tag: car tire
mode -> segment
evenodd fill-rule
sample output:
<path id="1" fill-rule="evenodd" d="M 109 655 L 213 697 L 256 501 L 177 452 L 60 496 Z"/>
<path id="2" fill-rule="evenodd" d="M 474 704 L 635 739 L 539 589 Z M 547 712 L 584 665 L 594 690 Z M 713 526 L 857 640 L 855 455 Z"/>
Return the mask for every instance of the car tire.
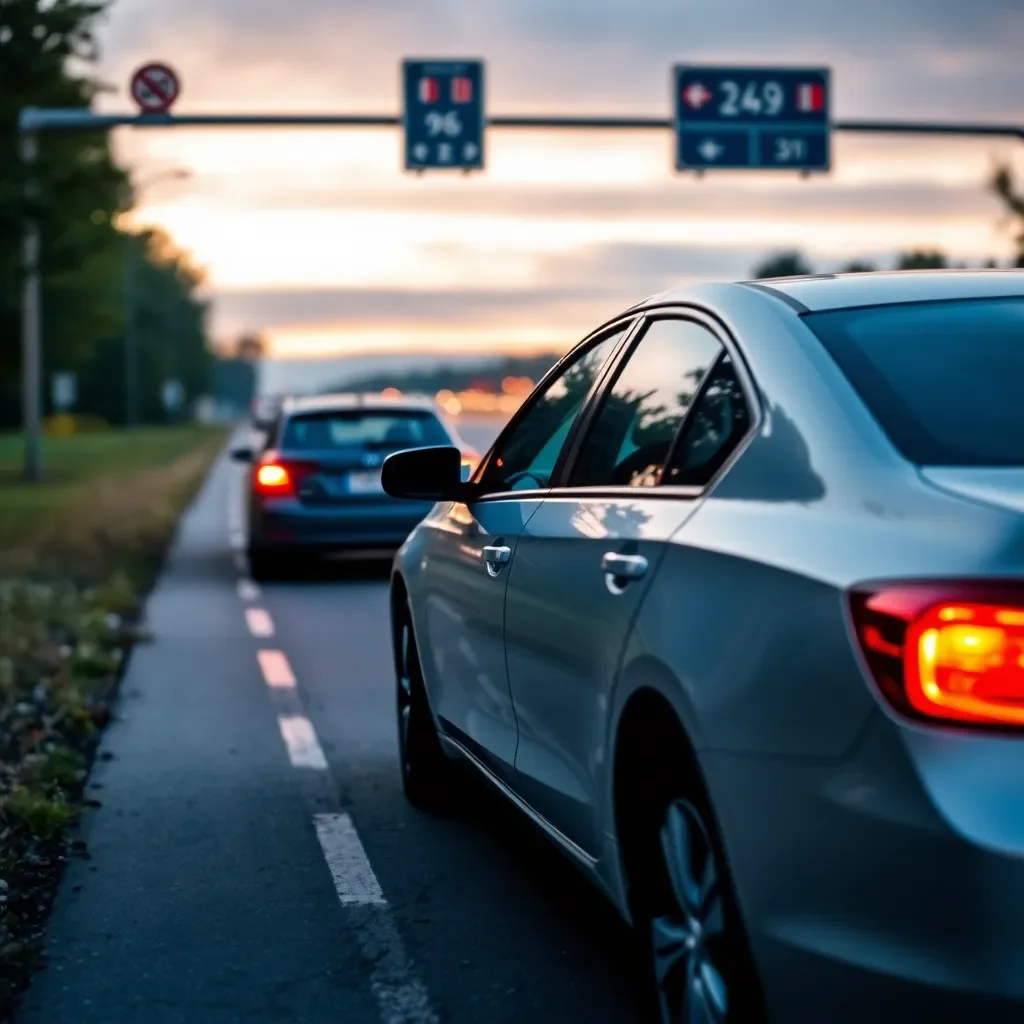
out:
<path id="1" fill-rule="evenodd" d="M 267 582 L 281 579 L 284 574 L 285 565 L 283 557 L 277 553 L 250 549 L 247 554 L 250 574 L 253 579 L 258 582 Z"/>
<path id="2" fill-rule="evenodd" d="M 409 803 L 420 810 L 436 814 L 452 810 L 454 794 L 454 762 L 444 753 L 430 709 L 408 607 L 403 606 L 395 624 L 396 696 L 396 713 L 401 774 L 403 790 Z"/>
<path id="3" fill-rule="evenodd" d="M 662 803 L 654 834 L 640 837 L 630 879 L 632 911 L 640 942 L 649 994 L 648 1019 L 659 1024 L 682 1024 L 693 1020 L 708 1024 L 764 1024 L 767 1020 L 762 993 L 742 920 L 737 909 L 727 862 L 706 802 L 680 787 Z"/>

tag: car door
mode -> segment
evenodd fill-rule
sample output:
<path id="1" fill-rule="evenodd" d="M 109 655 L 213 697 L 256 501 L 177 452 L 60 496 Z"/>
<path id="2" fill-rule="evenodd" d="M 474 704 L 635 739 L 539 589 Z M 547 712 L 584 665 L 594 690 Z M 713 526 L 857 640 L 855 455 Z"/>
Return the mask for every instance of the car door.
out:
<path id="1" fill-rule="evenodd" d="M 598 818 L 602 782 L 610 754 L 605 748 L 607 703 L 628 632 L 669 538 L 692 512 L 697 488 L 670 485 L 663 477 L 684 422 L 726 350 L 709 323 L 679 316 L 660 316 L 646 321 L 609 379 L 608 386 L 576 446 L 565 476 L 524 525 L 507 585 L 505 623 L 507 670 L 519 731 L 515 781 L 521 796 L 587 854 L 598 855 L 603 824 Z"/>
<path id="2" fill-rule="evenodd" d="M 504 649 L 504 605 L 505 589 L 521 532 L 546 495 L 552 475 L 579 414 L 593 390 L 604 365 L 625 335 L 627 323 L 583 345 L 553 370 L 505 430 L 475 475 L 485 495 L 470 505 L 453 503 L 442 514 L 428 517 L 423 609 L 429 643 L 422 646 L 429 660 L 427 681 L 433 707 L 445 732 L 502 778 L 512 775 L 518 732 L 508 685 Z"/>

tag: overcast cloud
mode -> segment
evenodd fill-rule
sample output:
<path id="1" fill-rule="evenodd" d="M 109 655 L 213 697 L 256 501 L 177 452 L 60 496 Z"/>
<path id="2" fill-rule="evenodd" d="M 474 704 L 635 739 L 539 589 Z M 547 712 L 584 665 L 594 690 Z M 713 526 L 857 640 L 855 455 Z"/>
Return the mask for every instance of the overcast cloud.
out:
<path id="1" fill-rule="evenodd" d="M 124 108 L 127 75 L 141 59 L 163 58 L 180 69 L 184 88 L 179 110 L 345 110 L 397 112 L 399 61 L 406 56 L 465 56 L 486 58 L 488 107 L 492 113 L 529 112 L 669 114 L 669 68 L 677 61 L 830 65 L 833 70 L 835 117 L 1024 122 L 1024 0 L 773 0 L 189 0 L 116 0 L 105 35 L 104 75 L 122 91 L 103 105 Z M 425 212 L 603 222 L 725 217 L 779 221 L 779 249 L 786 241 L 786 220 L 904 221 L 915 244 L 928 242 L 928 225 L 961 220 L 990 226 L 1000 211 L 982 187 L 989 153 L 1013 152 L 1012 143 L 948 144 L 923 137 L 901 144 L 843 136 L 832 178 L 802 184 L 770 177 L 671 179 L 667 142 L 656 158 L 666 165 L 661 180 L 614 183 L 476 179 L 470 188 L 457 179 L 420 186 L 398 175 L 391 152 L 348 167 L 337 153 L 283 175 L 274 163 L 292 144 L 276 133 L 247 165 L 225 159 L 228 170 L 205 169 L 195 180 L 215 231 L 217 210 L 318 208 L 327 211 Z M 223 328 L 345 323 L 390 324 L 571 321 L 585 331 L 596 317 L 681 279 L 698 276 L 743 277 L 765 252 L 764 246 L 654 246 L 637 240 L 536 256 L 541 282 L 535 289 L 471 289 L 434 293 L 400 282 L 370 290 L 226 292 L 219 296 L 216 322 Z M 176 152 L 189 155 L 194 135 L 136 135 L 119 143 L 138 167 L 172 163 Z M 820 248 L 839 260 L 835 230 Z M 640 148 L 635 136 L 622 136 L 615 146 Z M 576 141 L 557 135 L 551 147 L 571 147 Z"/>

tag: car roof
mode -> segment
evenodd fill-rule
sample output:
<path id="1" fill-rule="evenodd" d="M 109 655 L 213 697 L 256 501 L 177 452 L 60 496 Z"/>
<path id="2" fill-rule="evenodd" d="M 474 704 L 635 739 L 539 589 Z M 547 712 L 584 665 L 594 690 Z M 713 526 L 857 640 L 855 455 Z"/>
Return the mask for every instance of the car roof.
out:
<path id="1" fill-rule="evenodd" d="M 959 270 L 883 271 L 857 273 L 812 275 L 740 282 L 745 286 L 772 293 L 801 312 L 811 312 L 885 304 L 942 300 L 1012 297 L 1024 297 L 1024 269 L 997 269 Z"/>
<path id="2" fill-rule="evenodd" d="M 379 393 L 329 393 L 331 394 L 310 395 L 293 397 L 286 400 L 282 410 L 286 415 L 339 411 L 362 410 L 373 412 L 437 412 L 434 400 L 427 396 L 408 395 L 394 396 L 383 395 Z"/>

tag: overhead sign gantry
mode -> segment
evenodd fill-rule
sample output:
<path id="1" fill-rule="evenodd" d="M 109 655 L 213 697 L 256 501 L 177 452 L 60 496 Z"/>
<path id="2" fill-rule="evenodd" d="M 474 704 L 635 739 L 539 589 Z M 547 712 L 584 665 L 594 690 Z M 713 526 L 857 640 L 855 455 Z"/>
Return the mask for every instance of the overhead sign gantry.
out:
<path id="1" fill-rule="evenodd" d="M 62 109 L 23 108 L 19 118 L 20 148 L 29 196 L 34 196 L 37 186 L 33 172 L 40 133 L 56 131 L 100 131 L 122 126 L 154 129 L 211 127 L 404 128 L 404 167 L 415 173 L 440 169 L 483 170 L 486 128 L 569 131 L 675 131 L 676 168 L 681 171 L 786 169 L 797 172 L 828 171 L 831 166 L 831 135 L 833 131 L 1024 139 L 1022 125 L 891 121 L 831 121 L 831 76 L 828 69 L 679 66 L 672 73 L 674 100 L 672 116 L 485 115 L 484 61 L 410 60 L 402 62 L 402 113 L 326 113 L 178 114 L 170 112 L 182 88 L 170 65 L 153 62 L 137 70 L 129 91 L 140 113 L 100 114 L 88 108 Z M 24 474 L 29 481 L 42 478 L 42 304 L 39 225 L 30 202 L 24 219 L 22 323 L 23 368 Z"/>

